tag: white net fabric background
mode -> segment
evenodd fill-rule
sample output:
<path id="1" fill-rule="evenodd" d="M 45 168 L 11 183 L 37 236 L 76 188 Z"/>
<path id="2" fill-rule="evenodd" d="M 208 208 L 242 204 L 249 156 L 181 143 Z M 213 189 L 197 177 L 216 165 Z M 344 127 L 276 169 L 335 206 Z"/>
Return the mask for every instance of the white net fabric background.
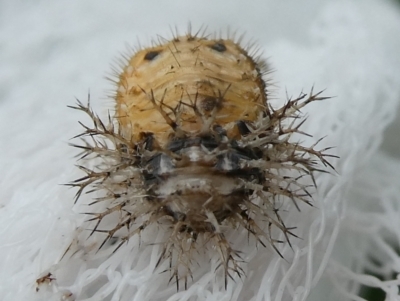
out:
<path id="1" fill-rule="evenodd" d="M 177 1 L 131 3 L 127 1 L 74 1 L 42 1 L 28 3 L 24 1 L 2 2 L 0 6 L 0 36 L 2 41 L 0 55 L 0 167 L 0 295 L 3 300 L 195 300 L 365 300 L 357 296 L 361 285 L 382 288 L 386 293 L 386 300 L 398 300 L 400 280 L 397 276 L 400 270 L 400 147 L 398 115 L 400 96 L 400 10 L 390 1 L 252 1 L 250 5 L 240 1 L 199 2 Z M 95 110 L 104 115 L 112 106 L 112 101 L 104 98 L 111 86 L 104 78 L 113 60 L 124 50 L 123 44 L 137 45 L 136 40 L 147 41 L 158 34 L 169 37 L 168 25 L 176 26 L 183 34 L 189 20 L 194 28 L 207 25 L 210 32 L 232 28 L 247 31 L 249 38 L 256 38 L 274 70 L 274 103 L 280 103 L 288 95 L 297 96 L 300 92 L 327 88 L 325 94 L 336 98 L 307 106 L 303 112 L 310 115 L 303 129 L 317 138 L 327 136 L 321 146 L 337 146 L 333 152 L 341 157 L 333 162 L 339 174 L 317 176 L 318 194 L 314 196 L 316 208 L 306 207 L 299 213 L 292 209 L 285 218 L 298 228 L 295 232 L 303 239 L 292 239 L 293 249 L 286 245 L 281 248 L 286 261 L 270 250 L 248 244 L 245 233 L 232 233 L 229 239 L 240 246 L 245 255 L 247 278 L 229 283 L 227 290 L 223 289 L 223 278 L 214 275 L 215 259 L 208 262 L 206 258 L 195 273 L 195 281 L 188 290 L 176 292 L 174 284 L 167 285 L 168 275 L 153 270 L 161 248 L 148 245 L 161 239 L 162 232 L 150 231 L 144 237 L 140 248 L 136 239 L 107 260 L 108 249 L 95 255 L 89 250 L 96 247 L 96 242 L 82 241 L 86 249 L 79 251 L 76 257 L 59 262 L 60 257 L 77 234 L 74 230 L 84 221 L 87 207 L 73 205 L 74 192 L 61 185 L 81 175 L 74 166 L 76 153 L 68 144 L 68 139 L 80 132 L 78 122 L 83 116 L 65 107 L 74 104 L 74 95 L 84 102 L 89 88 Z M 49 288 L 44 283 L 37 293 L 35 279 L 51 271 L 57 278 Z M 383 280 L 364 274 L 366 270 L 381 275 Z M 391 129 L 385 137 L 383 132 L 392 123 Z"/>

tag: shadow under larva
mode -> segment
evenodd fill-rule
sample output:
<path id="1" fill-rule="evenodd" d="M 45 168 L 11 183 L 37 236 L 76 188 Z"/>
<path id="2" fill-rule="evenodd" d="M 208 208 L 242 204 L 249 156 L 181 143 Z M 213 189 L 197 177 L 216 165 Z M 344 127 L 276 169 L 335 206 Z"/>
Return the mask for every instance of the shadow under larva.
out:
<path id="1" fill-rule="evenodd" d="M 226 237 L 225 228 L 245 229 L 263 246 L 270 245 L 280 255 L 277 244 L 286 242 L 273 237 L 272 233 L 277 229 L 282 232 L 288 245 L 292 236 L 296 237 L 294 227 L 285 225 L 279 211 L 281 202 L 293 202 L 298 209 L 298 201 L 312 205 L 309 188 L 315 185 L 314 176 L 315 172 L 326 172 L 325 167 L 333 168 L 326 158 L 335 156 L 326 153 L 329 148 L 317 149 L 317 143 L 309 146 L 294 141 L 293 134 L 308 135 L 300 130 L 305 120 L 300 113 L 300 109 L 312 102 L 327 99 L 319 93 L 300 94 L 297 98 L 288 99 L 282 107 L 273 109 L 268 100 L 268 84 L 264 77 L 269 71 L 268 65 L 259 57 L 253 56 L 232 39 L 209 39 L 202 35 L 189 33 L 139 51 L 127 59 L 125 67 L 117 77 L 115 97 L 115 115 L 103 121 L 92 110 L 89 103 L 85 105 L 79 102 L 73 108 L 82 111 L 90 117 L 92 125 L 83 125 L 83 131 L 79 136 L 85 142 L 73 145 L 82 150 L 80 168 L 86 175 L 68 184 L 78 189 L 76 202 L 84 191 L 103 192 L 103 197 L 94 199 L 93 204 L 102 204 L 104 210 L 87 213 L 93 225 L 90 235 L 96 232 L 105 233 L 100 249 L 110 240 L 116 238 L 115 251 L 122 247 L 133 235 L 138 235 L 152 224 L 163 224 L 169 229 L 157 264 L 169 261 L 168 269 L 178 288 L 182 280 L 186 289 L 193 272 L 193 258 L 207 247 L 207 252 L 217 252 L 225 280 L 225 286 L 234 273 L 243 276 L 240 250 L 234 249 Z M 118 217 L 107 221 L 107 227 L 103 228 L 103 221 L 116 213 Z M 303 180 L 308 177 L 310 185 Z"/>

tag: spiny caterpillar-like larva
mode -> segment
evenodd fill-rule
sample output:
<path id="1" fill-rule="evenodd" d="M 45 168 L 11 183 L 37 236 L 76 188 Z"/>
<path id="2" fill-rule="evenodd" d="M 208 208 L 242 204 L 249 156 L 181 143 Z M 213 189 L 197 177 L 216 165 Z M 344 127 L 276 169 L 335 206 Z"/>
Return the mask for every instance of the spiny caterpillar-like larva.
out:
<path id="1" fill-rule="evenodd" d="M 279 229 L 288 242 L 294 228 L 287 227 L 278 212 L 282 202 L 292 201 L 298 209 L 298 201 L 310 204 L 309 186 L 299 179 L 308 176 L 315 185 L 313 173 L 320 170 L 319 163 L 332 167 L 326 160 L 326 149 L 316 150 L 314 145 L 306 147 L 291 139 L 293 134 L 305 134 L 299 129 L 305 120 L 300 120 L 299 110 L 310 102 L 326 99 L 318 93 L 302 94 L 297 99 L 289 99 L 283 107 L 275 109 L 268 103 L 266 81 L 262 78 L 268 71 L 266 63 L 259 58 L 255 58 L 231 39 L 208 39 L 202 36 L 188 34 L 140 51 L 130 57 L 116 81 L 116 115 L 105 123 L 87 106 L 80 104 L 74 108 L 86 112 L 93 121 L 93 127 L 85 126 L 81 137 L 89 136 L 84 145 L 74 145 L 83 150 L 82 158 L 95 157 L 94 168 L 79 166 L 87 175 L 69 184 L 79 188 L 77 200 L 85 188 L 91 187 L 89 192 L 102 191 L 105 195 L 92 203 L 104 203 L 104 211 L 89 213 L 95 223 L 93 231 L 106 232 L 106 237 L 100 248 L 111 238 L 119 238 L 118 249 L 134 235 L 139 234 L 152 224 L 164 224 L 169 230 L 158 263 L 169 260 L 172 277 L 178 283 L 183 278 L 186 287 L 188 278 L 192 275 L 194 253 L 206 248 L 217 251 L 225 277 L 225 285 L 232 272 L 242 275 L 239 250 L 234 249 L 226 238 L 226 226 L 236 229 L 244 228 L 264 246 L 268 241 L 279 254 L 276 244 L 283 242 L 272 236 L 273 229 Z M 108 229 L 100 229 L 103 219 L 115 215 Z"/>

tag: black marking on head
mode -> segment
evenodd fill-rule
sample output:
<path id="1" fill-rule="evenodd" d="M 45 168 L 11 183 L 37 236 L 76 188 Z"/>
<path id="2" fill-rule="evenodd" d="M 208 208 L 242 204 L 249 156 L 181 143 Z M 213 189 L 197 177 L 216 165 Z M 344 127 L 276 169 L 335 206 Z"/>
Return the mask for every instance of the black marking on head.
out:
<path id="1" fill-rule="evenodd" d="M 160 53 L 162 51 L 149 51 L 149 53 L 148 51 L 144 57 L 144 60 L 151 61 L 157 57 Z"/>
<path id="2" fill-rule="evenodd" d="M 224 46 L 223 42 L 218 42 L 214 43 L 214 44 L 210 46 L 210 48 L 216 51 L 221 52 L 221 53 L 226 51 L 227 49 L 225 45 Z"/>

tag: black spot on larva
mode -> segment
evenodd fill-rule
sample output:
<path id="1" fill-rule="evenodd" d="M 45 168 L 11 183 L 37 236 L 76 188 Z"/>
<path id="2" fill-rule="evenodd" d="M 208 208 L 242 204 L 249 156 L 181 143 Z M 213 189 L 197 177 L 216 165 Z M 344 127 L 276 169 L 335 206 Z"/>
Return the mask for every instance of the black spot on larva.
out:
<path id="1" fill-rule="evenodd" d="M 217 162 L 215 166 L 215 168 L 219 171 L 231 171 L 240 169 L 239 163 L 240 157 L 233 151 L 229 151 L 225 153 L 217 156 Z"/>
<path id="2" fill-rule="evenodd" d="M 151 172 L 143 171 L 142 176 L 143 174 L 143 181 L 146 186 L 150 186 L 154 184 L 159 184 L 161 181 L 162 180 Z"/>
<path id="3" fill-rule="evenodd" d="M 201 145 L 205 147 L 210 151 L 218 147 L 219 144 L 213 136 L 205 136 L 201 138 Z"/>
<path id="4" fill-rule="evenodd" d="M 178 153 L 182 150 L 187 148 L 196 146 L 198 147 L 203 146 L 207 148 L 208 150 L 212 150 L 218 147 L 219 144 L 213 136 L 201 136 L 203 137 L 184 138 L 180 139 L 176 139 L 172 141 L 167 145 L 167 149 L 173 152 Z"/>
<path id="5" fill-rule="evenodd" d="M 157 175 L 161 175 L 166 174 L 175 167 L 174 166 L 172 159 L 167 155 L 163 153 L 157 153 L 157 154 L 148 159 L 143 165 L 144 167 L 145 165 L 146 171 L 150 174 Z"/>
<path id="6" fill-rule="evenodd" d="M 195 137 L 191 138 L 187 138 L 184 140 L 184 144 L 183 148 L 187 148 L 195 146 L 200 146 L 201 144 L 201 142 L 202 138 L 200 137 Z"/>
<path id="7" fill-rule="evenodd" d="M 234 140 L 230 142 L 231 146 L 239 157 L 242 159 L 247 160 L 258 160 L 262 158 L 263 158 L 263 151 L 256 147 L 253 148 L 247 147 L 244 148 L 239 146 L 238 145 Z"/>
<path id="8" fill-rule="evenodd" d="M 227 135 L 227 133 L 225 129 L 220 125 L 217 124 L 213 126 L 213 130 L 218 134 L 221 139 L 222 137 Z"/>
<path id="9" fill-rule="evenodd" d="M 210 46 L 210 48 L 216 51 L 221 52 L 225 52 L 227 49 L 225 45 L 221 42 L 216 42 L 216 43 Z"/>
<path id="10" fill-rule="evenodd" d="M 173 211 L 168 205 L 163 207 L 165 213 L 170 216 L 174 218 L 174 220 L 179 221 L 184 221 L 186 218 L 186 214 L 180 212 L 174 211 Z M 186 227 L 185 225 L 184 227 Z"/>
<path id="11" fill-rule="evenodd" d="M 200 103 L 200 107 L 203 111 L 208 112 L 212 111 L 214 108 L 219 106 L 219 101 L 217 98 L 213 97 L 205 97 Z"/>
<path id="12" fill-rule="evenodd" d="M 184 147 L 184 143 L 185 143 L 184 139 L 174 139 L 176 140 L 172 140 L 167 146 L 167 149 L 173 152 L 179 151 L 180 150 Z"/>
<path id="13" fill-rule="evenodd" d="M 154 137 L 152 133 L 145 133 L 144 144 L 144 148 L 147 150 L 152 151 L 154 146 Z"/>
<path id="14" fill-rule="evenodd" d="M 173 217 L 176 221 L 184 221 L 186 218 L 186 214 L 179 212 L 174 212 Z"/>
<path id="15" fill-rule="evenodd" d="M 154 59 L 159 55 L 161 51 L 149 51 L 149 53 L 148 51 L 144 57 L 144 60 L 146 60 L 150 61 Z"/>
<path id="16" fill-rule="evenodd" d="M 240 134 L 243 136 L 244 136 L 250 133 L 250 131 L 245 121 L 241 120 L 240 120 L 236 122 L 236 125 L 238 129 Z"/>

